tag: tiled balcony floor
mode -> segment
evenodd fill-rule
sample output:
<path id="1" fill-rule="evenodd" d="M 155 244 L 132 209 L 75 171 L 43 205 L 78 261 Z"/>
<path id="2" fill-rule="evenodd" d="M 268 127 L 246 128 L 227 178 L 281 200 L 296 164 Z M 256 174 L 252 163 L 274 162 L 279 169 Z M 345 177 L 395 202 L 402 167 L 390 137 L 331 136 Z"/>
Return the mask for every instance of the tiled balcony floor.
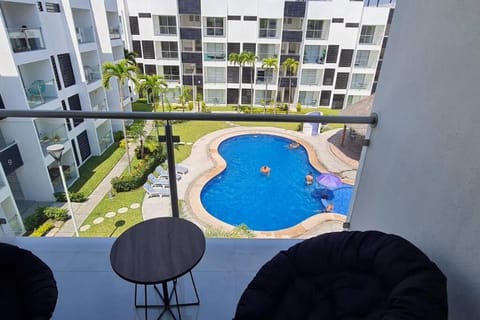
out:
<path id="1" fill-rule="evenodd" d="M 12 243 L 32 251 L 51 267 L 54 273 L 59 291 L 59 296 L 53 319 L 103 319 L 144 319 L 143 309 L 134 309 L 134 285 L 123 280 L 116 275 L 111 268 L 109 258 L 110 249 L 115 239 L 109 238 L 44 238 L 40 239 L 24 238 L 15 238 Z M 232 319 L 240 295 L 259 268 L 279 251 L 285 249 L 298 242 L 298 240 L 237 239 L 208 239 L 205 254 L 202 260 L 193 271 L 201 302 L 200 306 L 185 307 L 181 309 L 183 319 Z M 188 276 L 179 281 L 179 297 L 181 301 L 192 299 L 194 296 Z M 148 319 L 157 319 L 161 309 L 150 309 Z M 161 319 L 170 319 L 170 316 L 165 316 Z M 152 300 L 148 302 L 159 303 L 158 301 Z M 153 297 L 153 290 L 148 298 Z M 139 302 L 144 303 L 141 296 Z"/>

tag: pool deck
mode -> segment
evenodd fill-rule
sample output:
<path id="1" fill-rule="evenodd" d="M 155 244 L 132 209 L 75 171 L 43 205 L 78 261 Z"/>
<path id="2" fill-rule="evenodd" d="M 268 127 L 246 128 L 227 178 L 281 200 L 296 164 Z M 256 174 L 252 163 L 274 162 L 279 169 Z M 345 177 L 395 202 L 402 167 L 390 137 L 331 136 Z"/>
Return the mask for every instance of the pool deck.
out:
<path id="1" fill-rule="evenodd" d="M 307 149 L 311 163 L 321 172 L 330 172 L 339 175 L 345 183 L 354 184 L 356 168 L 346 161 L 342 160 L 339 155 L 332 152 L 328 139 L 339 130 L 331 130 L 317 136 L 308 136 L 300 132 L 268 127 L 235 127 L 219 130 L 208 134 L 193 143 L 191 155 L 181 163 L 189 168 L 189 173 L 183 176 L 181 180 L 177 182 L 179 200 L 185 200 L 186 206 L 181 214 L 202 228 L 211 227 L 220 228 L 228 230 L 233 227 L 208 214 L 200 203 L 200 192 L 203 185 L 224 168 L 225 162 L 217 153 L 217 147 L 220 142 L 229 137 L 240 134 L 259 133 L 267 133 L 283 136 L 301 143 Z M 345 220 L 345 216 L 336 214 L 327 214 L 323 213 L 311 217 L 294 227 L 273 232 L 255 232 L 257 238 L 300 238 L 309 237 L 319 233 L 342 230 L 342 225 Z M 171 205 L 169 197 L 154 197 L 150 198 L 146 196 L 142 209 L 144 219 L 149 219 L 157 217 L 171 216 Z"/>

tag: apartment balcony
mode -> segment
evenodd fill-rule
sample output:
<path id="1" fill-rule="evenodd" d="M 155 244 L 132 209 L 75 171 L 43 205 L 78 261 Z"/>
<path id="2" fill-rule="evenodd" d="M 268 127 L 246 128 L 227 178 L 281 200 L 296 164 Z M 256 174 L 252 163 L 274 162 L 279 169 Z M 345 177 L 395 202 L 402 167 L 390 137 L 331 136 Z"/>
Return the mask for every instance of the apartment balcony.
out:
<path id="1" fill-rule="evenodd" d="M 91 43 L 95 42 L 95 36 L 93 27 L 89 26 L 89 27 L 75 27 L 77 40 L 79 44 L 84 44 Z"/>
<path id="2" fill-rule="evenodd" d="M 121 32 L 119 27 L 112 27 L 114 28 L 109 28 L 109 33 L 111 41 L 112 40 L 121 39 Z"/>
<path id="3" fill-rule="evenodd" d="M 93 105 L 92 106 L 92 111 L 99 112 L 106 112 L 108 111 L 108 107 L 106 99 L 104 99 L 104 100 Z"/>
<path id="4" fill-rule="evenodd" d="M 292 60 L 298 61 L 300 60 L 300 56 L 297 54 L 281 54 L 280 59 L 280 64 L 281 64 L 286 60 L 289 58 L 294 59 Z"/>
<path id="5" fill-rule="evenodd" d="M 303 35 L 303 31 L 288 31 L 284 30 L 282 34 L 282 41 L 285 42 L 294 42 L 298 43 L 302 42 Z"/>
<path id="6" fill-rule="evenodd" d="M 279 87 L 282 88 L 297 87 L 297 77 L 280 77 L 279 80 Z"/>
<path id="7" fill-rule="evenodd" d="M 16 141 L 12 141 L 7 144 L 0 147 L 0 162 L 6 175 L 8 175 L 13 172 L 24 164 L 18 145 Z M 4 181 L 0 179 L 0 188 L 4 186 Z"/>
<path id="8" fill-rule="evenodd" d="M 12 48 L 15 53 L 29 51 L 33 51 L 38 50 L 45 49 L 45 45 L 41 28 L 18 28 L 12 29 L 8 28 L 8 34 Z"/>
<path id="9" fill-rule="evenodd" d="M 308 30 L 307 28 L 306 35 L 306 39 L 309 40 L 327 40 L 329 31 L 327 30 Z"/>
<path id="10" fill-rule="evenodd" d="M 50 121 L 46 121 L 40 119 L 35 121 L 37 132 L 38 137 L 44 156 L 49 155 L 46 148 L 50 145 L 55 144 L 63 144 L 68 141 L 68 136 L 66 128 L 64 124 L 58 126 L 58 121 L 54 122 Z M 54 124 L 57 123 L 57 125 Z"/>
<path id="11" fill-rule="evenodd" d="M 88 84 L 92 83 L 96 81 L 99 81 L 101 78 L 100 66 L 98 65 L 85 65 L 84 68 L 85 77 L 87 81 Z"/>
<path id="12" fill-rule="evenodd" d="M 56 163 L 53 163 L 48 169 L 54 191 L 55 192 L 63 192 L 64 190 L 63 184 L 60 173 L 59 169 Z M 64 163 L 62 160 L 62 166 L 67 186 L 72 185 L 78 178 L 78 173 L 75 168 L 75 162 Z"/>

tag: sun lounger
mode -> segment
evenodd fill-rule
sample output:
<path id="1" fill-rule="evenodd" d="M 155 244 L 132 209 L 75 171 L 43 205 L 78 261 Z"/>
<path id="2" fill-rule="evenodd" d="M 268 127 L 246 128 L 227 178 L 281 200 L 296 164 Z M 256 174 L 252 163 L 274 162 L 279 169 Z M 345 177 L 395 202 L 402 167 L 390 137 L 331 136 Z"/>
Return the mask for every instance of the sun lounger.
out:
<path id="1" fill-rule="evenodd" d="M 188 173 L 189 172 L 188 167 L 185 166 L 180 164 L 176 164 L 175 167 L 177 173 L 184 175 Z"/>
<path id="2" fill-rule="evenodd" d="M 167 170 L 163 169 L 163 167 L 159 166 L 157 166 L 157 168 L 155 170 L 158 174 L 160 178 L 164 178 L 168 179 L 169 175 Z M 179 174 L 176 174 L 176 179 L 179 180 L 183 177 Z"/>
<path id="3" fill-rule="evenodd" d="M 157 187 L 164 188 L 168 188 L 170 187 L 169 180 L 163 177 L 158 177 L 160 178 L 155 177 L 153 174 L 149 174 L 148 176 L 148 180 L 149 180 L 153 188 L 159 188 Z"/>
<path id="4" fill-rule="evenodd" d="M 143 186 L 148 195 L 148 198 L 156 196 L 160 196 L 161 197 L 166 196 L 170 196 L 170 191 L 168 188 L 154 189 L 151 184 L 145 183 L 144 186 Z"/>

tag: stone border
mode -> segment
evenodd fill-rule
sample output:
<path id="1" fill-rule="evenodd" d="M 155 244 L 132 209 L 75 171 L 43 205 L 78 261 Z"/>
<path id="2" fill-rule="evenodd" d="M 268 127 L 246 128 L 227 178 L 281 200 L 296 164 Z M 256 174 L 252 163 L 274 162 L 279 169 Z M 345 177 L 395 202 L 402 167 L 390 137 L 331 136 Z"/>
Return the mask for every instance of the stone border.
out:
<path id="1" fill-rule="evenodd" d="M 208 144 L 207 150 L 208 154 L 213 163 L 213 167 L 210 168 L 194 181 L 190 184 L 185 198 L 191 209 L 190 214 L 204 225 L 229 231 L 233 230 L 235 227 L 227 223 L 216 218 L 207 211 L 203 206 L 201 202 L 201 192 L 204 186 L 213 178 L 222 172 L 226 167 L 225 161 L 218 152 L 218 148 L 221 143 L 227 139 L 242 135 L 263 134 L 278 136 L 294 141 L 302 145 L 307 152 L 309 163 L 316 169 L 321 172 L 328 172 L 324 165 L 320 162 L 316 155 L 315 149 L 306 141 L 299 137 L 282 132 L 256 129 L 246 130 L 228 133 L 218 137 Z M 346 221 L 346 216 L 340 214 L 330 213 L 320 213 L 312 216 L 308 218 L 296 225 L 288 228 L 274 231 L 253 231 L 257 238 L 293 238 L 298 237 L 313 229 L 316 226 L 321 223 L 334 220 L 344 222 Z M 344 183 L 349 183 L 345 180 Z"/>

